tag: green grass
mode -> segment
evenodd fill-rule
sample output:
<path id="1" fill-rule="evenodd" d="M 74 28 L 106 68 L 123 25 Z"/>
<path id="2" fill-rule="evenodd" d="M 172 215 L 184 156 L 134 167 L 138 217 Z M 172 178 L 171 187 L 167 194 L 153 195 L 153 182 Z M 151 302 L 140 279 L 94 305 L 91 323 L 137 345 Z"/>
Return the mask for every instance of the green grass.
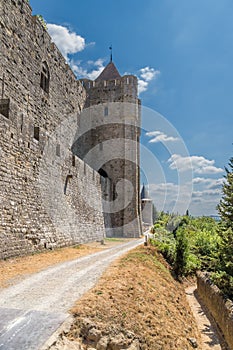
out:
<path id="1" fill-rule="evenodd" d="M 112 238 L 108 237 L 110 238 L 106 238 L 103 240 L 110 242 L 124 242 L 125 240 L 126 239 L 120 238 L 110 237 Z"/>

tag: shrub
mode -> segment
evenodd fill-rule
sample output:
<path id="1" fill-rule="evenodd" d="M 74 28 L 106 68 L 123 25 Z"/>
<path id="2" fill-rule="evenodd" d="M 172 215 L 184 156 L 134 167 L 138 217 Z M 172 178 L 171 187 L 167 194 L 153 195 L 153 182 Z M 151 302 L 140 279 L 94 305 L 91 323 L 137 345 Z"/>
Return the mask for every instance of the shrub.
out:
<path id="1" fill-rule="evenodd" d="M 189 251 L 189 246 L 188 241 L 184 230 L 183 228 L 177 232 L 176 235 L 176 249 L 175 256 L 174 269 L 176 273 L 178 276 L 182 276 L 186 274 L 187 272 L 187 267 Z"/>
<path id="2" fill-rule="evenodd" d="M 212 273 L 210 277 L 211 281 L 216 285 L 217 285 L 220 290 L 222 291 L 225 296 L 233 300 L 233 277 L 230 275 L 225 271 L 217 271 L 219 272 Z"/>

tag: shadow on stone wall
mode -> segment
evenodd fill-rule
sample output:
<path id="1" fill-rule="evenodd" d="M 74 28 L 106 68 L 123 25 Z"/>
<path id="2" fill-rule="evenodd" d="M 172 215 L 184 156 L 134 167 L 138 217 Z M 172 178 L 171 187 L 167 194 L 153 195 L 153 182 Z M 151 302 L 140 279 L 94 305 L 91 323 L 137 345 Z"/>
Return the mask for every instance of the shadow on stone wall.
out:
<path id="1" fill-rule="evenodd" d="M 198 293 L 200 297 L 214 318 L 217 324 L 221 330 L 230 349 L 233 349 L 233 302 L 228 299 L 224 298 L 219 288 L 210 281 L 208 273 L 199 272 L 197 275 L 197 287 Z"/>

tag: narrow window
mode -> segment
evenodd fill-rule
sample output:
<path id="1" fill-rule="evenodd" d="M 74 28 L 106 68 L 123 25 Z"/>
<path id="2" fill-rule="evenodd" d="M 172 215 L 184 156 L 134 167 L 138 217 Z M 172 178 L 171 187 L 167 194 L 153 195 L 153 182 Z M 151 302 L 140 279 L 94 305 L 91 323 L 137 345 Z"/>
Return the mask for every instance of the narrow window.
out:
<path id="1" fill-rule="evenodd" d="M 72 155 L 72 166 L 75 167 L 75 155 Z"/>
<path id="2" fill-rule="evenodd" d="M 21 123 L 20 127 L 21 133 L 23 132 L 23 128 L 24 118 L 23 114 L 21 114 Z"/>
<path id="3" fill-rule="evenodd" d="M 60 144 L 57 144 L 56 147 L 56 156 L 60 157 Z"/>
<path id="4" fill-rule="evenodd" d="M 49 93 L 49 86 L 50 76 L 48 66 L 46 62 L 43 62 L 42 67 L 41 74 L 40 87 L 47 93 Z"/>
<path id="5" fill-rule="evenodd" d="M 9 118 L 9 112 L 10 100 L 8 99 L 0 99 L 0 113 L 7 118 Z"/>
<path id="6" fill-rule="evenodd" d="M 39 127 L 35 126 L 34 127 L 34 140 L 35 138 L 38 142 L 39 141 L 39 137 L 40 131 Z"/>
<path id="7" fill-rule="evenodd" d="M 69 181 L 73 178 L 73 175 L 70 175 L 70 174 L 66 176 L 66 178 L 64 188 L 64 193 L 66 196 L 67 192 L 67 189 Z"/>
<path id="8" fill-rule="evenodd" d="M 104 110 L 104 116 L 108 116 L 108 107 L 105 107 Z"/>

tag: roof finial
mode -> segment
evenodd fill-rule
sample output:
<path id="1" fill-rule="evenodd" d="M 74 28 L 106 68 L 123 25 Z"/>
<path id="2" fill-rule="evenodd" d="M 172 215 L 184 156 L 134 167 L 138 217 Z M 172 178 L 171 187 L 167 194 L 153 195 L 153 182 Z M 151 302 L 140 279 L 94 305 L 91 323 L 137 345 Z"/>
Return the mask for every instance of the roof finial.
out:
<path id="1" fill-rule="evenodd" d="M 110 62 L 112 62 L 112 43 L 109 48 L 110 52 L 111 52 L 110 55 Z"/>

